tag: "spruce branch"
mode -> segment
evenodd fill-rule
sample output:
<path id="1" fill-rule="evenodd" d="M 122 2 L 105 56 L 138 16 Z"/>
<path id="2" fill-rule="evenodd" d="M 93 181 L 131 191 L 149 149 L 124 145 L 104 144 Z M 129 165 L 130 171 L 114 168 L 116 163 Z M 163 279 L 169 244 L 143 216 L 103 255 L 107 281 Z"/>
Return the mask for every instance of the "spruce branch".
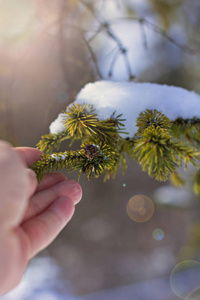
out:
<path id="1" fill-rule="evenodd" d="M 168 174 L 174 171 L 178 165 L 174 159 L 171 149 L 167 146 L 170 140 L 170 136 L 167 131 L 166 131 L 160 127 L 155 127 L 152 125 L 147 128 L 143 131 L 143 136 L 136 141 L 134 150 L 134 154 L 137 161 L 141 164 L 143 171 L 147 171 L 150 176 L 155 178 L 160 181 L 166 181 L 168 178 Z"/>
<path id="2" fill-rule="evenodd" d="M 177 162 L 180 166 L 183 161 L 185 168 L 186 171 L 188 163 L 190 163 L 197 167 L 196 160 L 199 160 L 200 152 L 195 149 L 194 148 L 182 143 L 178 141 L 171 141 L 173 140 L 169 141 L 168 146 L 169 147 L 172 149 L 174 158 Z"/>
<path id="3" fill-rule="evenodd" d="M 96 114 L 94 114 L 94 110 L 93 106 L 85 104 L 81 105 L 77 104 L 78 105 L 72 104 L 72 107 L 68 107 L 65 113 L 66 117 L 63 122 L 69 135 L 72 136 L 76 135 L 78 139 L 89 133 L 94 132 L 94 127 L 96 127 L 97 119 Z"/>
<path id="4" fill-rule="evenodd" d="M 184 119 L 180 118 L 176 119 L 173 123 L 172 130 L 173 136 L 180 139 L 180 137 L 186 141 L 197 147 L 199 147 L 200 145 L 200 119 L 195 117 L 191 119 Z"/>
<path id="5" fill-rule="evenodd" d="M 172 184 L 177 187 L 181 187 L 185 185 L 185 181 L 181 175 L 176 171 L 175 171 L 171 173 L 169 178 Z"/>
<path id="6" fill-rule="evenodd" d="M 200 142 L 200 134 L 198 134 L 200 125 L 200 120 L 196 118 L 185 120 L 179 118 L 173 122 L 162 113 L 156 110 L 147 110 L 140 113 L 137 119 L 137 124 L 138 130 L 134 137 L 122 138 L 120 134 L 125 133 L 124 120 L 122 114 L 116 115 L 115 111 L 107 120 L 99 120 L 94 107 L 88 104 L 73 104 L 67 108 L 63 118 L 63 122 L 65 129 L 63 132 L 56 134 L 51 133 L 43 136 L 37 146 L 45 153 L 38 162 L 35 163 L 32 168 L 37 174 L 38 181 L 41 181 L 45 174 L 59 169 L 66 168 L 70 171 L 79 170 L 78 179 L 81 173 L 85 174 L 89 181 L 93 173 L 97 177 L 104 173 L 104 180 L 115 177 L 120 166 L 122 167 L 122 173 L 125 173 L 127 166 L 127 157 L 137 161 L 141 166 L 143 171 L 148 172 L 149 176 L 161 181 L 165 181 L 169 178 L 174 185 L 181 186 L 184 184 L 184 180 L 177 171 L 177 168 L 184 165 L 186 171 L 188 163 L 197 167 L 200 156 L 199 148 Z M 79 151 L 71 151 L 73 150 L 57 153 L 52 153 L 54 147 L 58 149 L 61 143 L 64 139 L 76 140 L 80 140 L 82 144 Z M 196 173 L 194 181 L 194 191 L 200 194 L 200 172 Z"/>
<path id="7" fill-rule="evenodd" d="M 70 171 L 73 171 L 79 169 L 79 177 L 81 172 L 87 175 L 89 181 L 93 172 L 94 172 L 97 177 L 101 175 L 106 169 L 112 169 L 114 160 L 113 161 L 112 154 L 113 154 L 109 147 L 105 145 L 100 148 L 98 145 L 89 145 L 84 145 L 83 149 L 76 151 L 67 151 L 58 153 L 54 153 L 50 155 L 42 155 L 41 157 L 42 159 L 33 164 L 32 168 L 35 172 L 37 176 L 39 183 L 43 178 L 46 173 L 57 171 L 59 169 L 66 168 Z"/>
<path id="8" fill-rule="evenodd" d="M 43 152 L 46 154 L 51 154 L 54 148 L 59 149 L 61 142 L 67 139 L 70 139 L 70 137 L 67 132 L 68 131 L 64 131 L 64 132 L 58 134 L 54 134 L 50 133 L 43 136 L 36 146 L 38 148 Z"/>
<path id="9" fill-rule="evenodd" d="M 125 133 L 123 129 L 124 126 L 122 122 L 125 119 L 120 119 L 121 115 L 115 116 L 114 112 L 109 119 L 105 121 L 100 121 L 95 113 L 95 109 L 90 105 L 86 104 L 78 105 L 73 104 L 72 107 L 68 107 L 67 111 L 65 112 L 66 118 L 64 121 L 64 125 L 66 126 L 66 130 L 71 137 L 75 136 L 78 138 L 83 139 L 87 136 L 89 136 L 99 140 L 100 141 L 110 144 L 115 142 L 121 132 Z"/>
<path id="10" fill-rule="evenodd" d="M 151 126 L 154 126 L 155 128 L 159 126 L 159 127 L 164 129 L 169 130 L 171 129 L 172 123 L 170 119 L 160 112 L 159 112 L 156 110 L 150 110 L 148 109 L 144 112 L 140 113 L 139 117 L 137 118 L 137 122 L 136 126 L 139 127 L 137 134 L 138 135 L 139 135 L 144 132 L 145 129 Z"/>
<path id="11" fill-rule="evenodd" d="M 40 182 L 43 178 L 46 173 L 57 171 L 60 167 L 60 169 L 64 168 L 64 167 L 69 169 L 74 167 L 73 166 L 82 158 L 83 154 L 83 151 L 67 151 L 63 152 L 50 154 L 46 154 L 42 155 L 41 156 L 42 159 L 38 161 L 33 164 L 32 168 L 35 172 L 37 176 L 38 181 Z"/>
<path id="12" fill-rule="evenodd" d="M 194 181 L 193 185 L 193 189 L 196 195 L 199 195 L 200 193 L 200 169 L 198 169 L 198 170 L 194 176 L 194 178 L 193 183 Z"/>
<path id="13" fill-rule="evenodd" d="M 150 176 L 155 178 L 160 181 L 167 181 L 169 173 L 173 173 L 177 167 L 184 163 L 186 170 L 188 162 L 196 166 L 196 161 L 199 157 L 200 153 L 195 149 L 179 141 L 174 141 L 171 137 L 169 131 L 159 126 L 151 125 L 144 130 L 142 137 L 138 139 L 135 145 L 134 151 L 135 157 L 141 165 L 143 170 L 148 172 Z"/>
<path id="14" fill-rule="evenodd" d="M 131 144 L 128 140 L 128 142 L 124 139 L 122 139 L 120 138 L 117 143 L 116 145 L 112 145 L 113 156 L 113 160 L 114 162 L 112 168 L 109 169 L 106 173 L 104 177 L 104 181 L 106 181 L 111 178 L 115 178 L 116 175 L 119 167 L 120 165 L 122 168 L 122 173 L 124 174 L 128 166 L 127 163 L 126 154 L 129 154 L 130 156 L 130 153 L 128 153 L 129 147 L 128 149 L 127 144 L 131 145 Z M 132 152 L 132 148 L 131 146 L 131 151 L 129 152 Z"/>

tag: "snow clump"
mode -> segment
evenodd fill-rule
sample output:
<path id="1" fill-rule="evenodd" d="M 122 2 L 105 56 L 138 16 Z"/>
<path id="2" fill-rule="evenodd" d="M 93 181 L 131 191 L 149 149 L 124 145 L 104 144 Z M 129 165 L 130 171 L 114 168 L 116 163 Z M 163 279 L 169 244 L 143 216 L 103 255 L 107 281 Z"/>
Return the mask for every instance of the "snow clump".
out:
<path id="1" fill-rule="evenodd" d="M 66 117 L 66 114 L 62 113 L 60 113 L 57 118 L 58 119 L 56 119 L 51 123 L 49 127 L 50 131 L 50 133 L 55 134 L 57 134 L 65 131 L 65 127 L 63 121 L 64 121 L 64 117 Z"/>
<path id="2" fill-rule="evenodd" d="M 116 111 L 116 116 L 122 113 L 122 118 L 127 120 L 124 121 L 125 129 L 129 134 L 127 135 L 121 134 L 122 137 L 133 137 L 137 130 L 136 122 L 140 113 L 148 109 L 154 110 L 154 109 L 166 115 L 172 121 L 180 117 L 184 119 L 193 118 L 194 116 L 200 118 L 200 95 L 199 95 L 193 91 L 189 91 L 179 87 L 150 83 L 121 82 L 105 81 L 99 81 L 87 84 L 78 94 L 74 104 L 82 104 L 84 103 L 93 105 L 96 110 L 95 112 L 98 116 L 99 120 L 106 120 Z M 63 114 L 59 114 L 58 118 L 50 125 L 50 133 L 58 133 L 65 130 L 63 123 Z"/>

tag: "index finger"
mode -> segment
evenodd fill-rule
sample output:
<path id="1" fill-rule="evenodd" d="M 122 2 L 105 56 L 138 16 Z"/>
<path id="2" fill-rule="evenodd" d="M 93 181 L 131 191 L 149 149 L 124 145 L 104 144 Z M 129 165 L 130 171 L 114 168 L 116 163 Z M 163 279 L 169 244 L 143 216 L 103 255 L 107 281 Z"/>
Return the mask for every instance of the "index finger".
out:
<path id="1" fill-rule="evenodd" d="M 18 147 L 14 148 L 17 152 L 21 158 L 24 163 L 29 167 L 33 165 L 33 163 L 41 159 L 41 155 L 44 154 L 39 150 L 35 148 L 27 147 Z"/>

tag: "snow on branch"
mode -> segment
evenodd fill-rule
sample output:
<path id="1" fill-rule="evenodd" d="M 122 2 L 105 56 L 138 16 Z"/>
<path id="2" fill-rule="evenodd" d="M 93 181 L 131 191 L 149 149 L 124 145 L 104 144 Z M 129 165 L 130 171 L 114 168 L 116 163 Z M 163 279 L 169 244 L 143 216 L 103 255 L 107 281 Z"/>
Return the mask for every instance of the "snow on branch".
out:
<path id="1" fill-rule="evenodd" d="M 186 171 L 188 164 L 193 164 L 198 170 L 194 177 L 194 192 L 200 194 L 200 174 L 198 162 L 200 158 L 200 95 L 179 87 L 147 83 L 97 81 L 86 85 L 78 94 L 76 100 L 66 108 L 50 126 L 50 133 L 42 137 L 37 146 L 45 153 L 40 161 L 36 162 L 33 167 L 37 174 L 38 180 L 42 180 L 45 173 L 64 167 L 71 171 L 79 169 L 79 174 L 86 174 L 89 180 L 93 172 L 97 177 L 104 173 L 105 179 L 114 178 L 121 164 L 123 172 L 127 169 L 126 155 L 139 163 L 144 171 L 157 180 L 162 181 L 169 179 L 177 186 L 184 185 L 184 180 L 178 172 L 178 167 L 184 166 Z M 81 149 L 74 151 L 66 151 L 62 153 L 52 153 L 54 148 L 58 149 L 61 142 L 66 139 L 82 141 Z"/>
<path id="2" fill-rule="evenodd" d="M 114 111 L 117 115 L 121 114 L 125 120 L 124 123 L 128 135 L 120 134 L 124 137 L 128 137 L 132 138 L 138 129 L 136 125 L 137 119 L 140 113 L 148 109 L 152 110 L 156 110 L 166 115 L 169 119 L 173 121 L 179 118 L 187 119 L 191 119 L 195 116 L 200 118 L 200 96 L 193 91 L 189 91 L 179 87 L 158 84 L 150 83 L 120 82 L 104 81 L 99 81 L 87 84 L 78 94 L 74 103 L 75 104 L 81 104 L 86 103 L 94 106 L 99 120 L 108 120 Z M 60 132 L 60 127 L 64 130 L 65 128 L 62 123 L 63 114 L 60 114 L 57 120 L 52 123 L 50 127 L 51 134 Z"/>

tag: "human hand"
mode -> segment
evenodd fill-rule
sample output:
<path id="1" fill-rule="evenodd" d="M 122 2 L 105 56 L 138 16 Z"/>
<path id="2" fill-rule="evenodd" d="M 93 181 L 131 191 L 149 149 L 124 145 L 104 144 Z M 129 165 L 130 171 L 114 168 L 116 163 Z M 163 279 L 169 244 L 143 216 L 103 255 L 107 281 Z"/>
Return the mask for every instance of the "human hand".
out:
<path id="1" fill-rule="evenodd" d="M 50 173 L 46 175 L 42 182 L 38 185 L 36 177 L 34 172 L 28 168 L 30 166 L 39 159 L 41 153 L 38 149 L 22 147 L 13 149 L 8 143 L 0 141 L 0 295 L 4 294 L 16 286 L 20 281 L 30 258 L 50 244 L 71 218 L 74 212 L 75 204 L 81 200 L 82 192 L 80 185 L 75 180 L 69 180 L 63 175 L 59 173 Z"/>

